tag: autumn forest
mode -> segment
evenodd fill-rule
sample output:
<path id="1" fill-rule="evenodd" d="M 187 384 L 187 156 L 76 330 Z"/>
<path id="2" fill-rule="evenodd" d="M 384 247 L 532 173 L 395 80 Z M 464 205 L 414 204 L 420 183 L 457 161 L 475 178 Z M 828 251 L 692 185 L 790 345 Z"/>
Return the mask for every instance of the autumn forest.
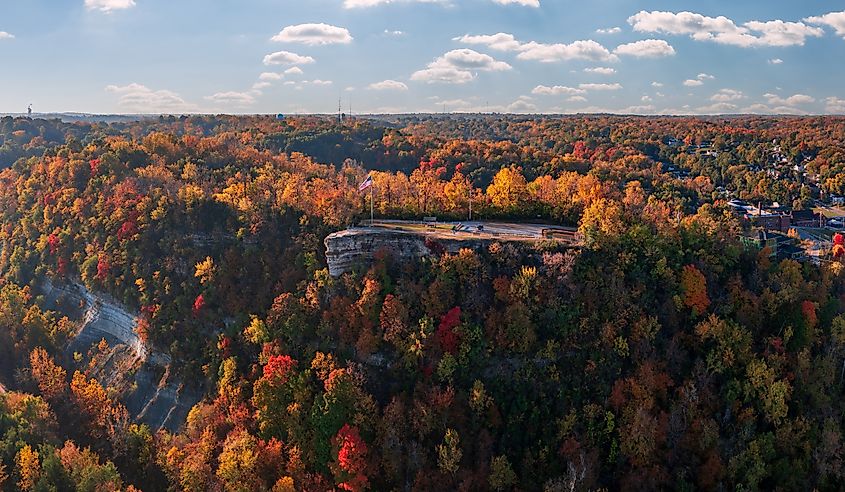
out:
<path id="1" fill-rule="evenodd" d="M 845 117 L 719 117 L 525 116 L 486 114 L 338 118 L 313 116 L 166 116 L 111 122 L 0 118 L 0 491 L 332 491 L 841 490 L 845 480 L 845 273 L 842 262 L 842 236 L 825 237 L 819 258 L 773 251 L 760 225 L 728 203 L 789 209 L 794 217 L 829 205 L 845 195 Z M 429 237 L 426 256 L 412 261 L 385 247 L 372 260 L 340 275 L 329 274 L 325 238 L 370 220 L 371 200 L 376 219 L 465 221 L 470 211 L 479 220 L 577 227 L 579 247 L 565 247 L 553 238 L 493 242 L 449 252 Z M 58 303 L 56 292 L 73 285 L 98 308 L 129 313 L 128 348 L 99 333 L 83 348 L 79 334 L 90 321 L 73 302 Z M 179 381 L 174 411 L 153 424 L 154 409 L 136 395 L 166 393 L 161 381 Z M 782 238 L 809 249 L 801 228 L 788 227 Z M 147 389 L 139 375 L 154 361 L 159 367 Z M 824 235 L 829 228 L 807 228 L 808 233 Z"/>

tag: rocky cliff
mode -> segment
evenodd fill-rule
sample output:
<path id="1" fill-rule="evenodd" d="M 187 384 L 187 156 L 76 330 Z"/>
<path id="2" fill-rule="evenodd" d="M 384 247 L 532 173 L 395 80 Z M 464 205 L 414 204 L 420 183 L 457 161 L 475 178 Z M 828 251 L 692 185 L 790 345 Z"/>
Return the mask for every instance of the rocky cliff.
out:
<path id="1" fill-rule="evenodd" d="M 54 283 L 47 280 L 42 287 L 46 308 L 58 311 L 79 323 L 79 330 L 67 345 L 66 352 L 68 360 L 72 360 L 75 353 L 83 356 L 83 363 L 87 364 L 102 339 L 108 343 L 107 352 L 97 355 L 92 374 L 104 387 L 118 389 L 123 401 L 133 418 L 149 425 L 154 430 L 162 429 L 177 430 L 184 422 L 190 409 L 202 398 L 203 392 L 200 386 L 187 385 L 173 374 L 171 361 L 168 355 L 150 349 L 142 342 L 135 331 L 138 317 L 119 303 L 103 295 L 90 291 L 78 283 Z"/>

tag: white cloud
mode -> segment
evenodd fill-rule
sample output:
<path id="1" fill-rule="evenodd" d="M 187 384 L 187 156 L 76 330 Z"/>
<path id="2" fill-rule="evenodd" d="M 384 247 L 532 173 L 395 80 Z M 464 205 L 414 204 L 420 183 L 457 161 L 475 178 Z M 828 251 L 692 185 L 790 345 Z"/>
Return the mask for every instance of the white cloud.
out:
<path id="1" fill-rule="evenodd" d="M 308 23 L 288 26 L 271 38 L 271 41 L 280 42 L 299 43 L 309 45 L 348 44 L 352 42 L 353 38 L 347 29 L 323 23 Z"/>
<path id="2" fill-rule="evenodd" d="M 513 69 L 510 65 L 504 62 L 496 60 L 491 56 L 477 52 L 473 50 L 464 48 L 450 51 L 439 57 L 427 65 L 427 67 L 412 74 L 411 80 L 432 83 L 436 82 L 458 84 L 466 83 L 474 79 L 476 75 L 471 71 L 504 71 Z"/>
<path id="3" fill-rule="evenodd" d="M 257 82 L 253 84 L 252 89 L 255 90 L 259 91 L 268 87 L 272 87 L 272 83 L 264 81 L 260 81 L 262 82 Z"/>
<path id="4" fill-rule="evenodd" d="M 567 99 L 568 102 L 586 102 L 587 100 L 585 97 L 576 95 L 577 96 L 572 96 L 568 98 Z"/>
<path id="5" fill-rule="evenodd" d="M 492 49 L 500 51 L 519 51 L 522 44 L 511 34 L 501 32 L 493 35 L 466 35 L 453 38 L 454 41 L 458 41 L 467 44 L 478 44 L 485 45 Z"/>
<path id="6" fill-rule="evenodd" d="M 689 79 L 684 81 L 682 85 L 689 87 L 697 87 L 703 85 L 705 80 L 712 80 L 716 78 L 710 74 L 704 73 L 699 73 L 695 79 Z"/>
<path id="7" fill-rule="evenodd" d="M 833 12 L 820 16 L 809 17 L 803 20 L 812 24 L 829 26 L 835 30 L 836 34 L 844 38 L 845 38 L 845 11 L 841 12 Z"/>
<path id="8" fill-rule="evenodd" d="M 520 96 L 517 100 L 507 106 L 506 109 L 509 112 L 519 113 L 532 112 L 537 112 L 537 107 L 532 101 L 530 97 L 526 96 Z"/>
<path id="9" fill-rule="evenodd" d="M 631 56 L 639 58 L 653 58 L 671 56 L 675 55 L 675 50 L 669 43 L 664 40 L 648 39 L 620 45 L 614 51 L 615 54 L 620 55 Z"/>
<path id="10" fill-rule="evenodd" d="M 298 55 L 298 54 L 286 51 L 278 51 L 265 56 L 263 60 L 264 65 L 282 65 L 305 64 L 314 63 L 315 61 L 313 57 Z"/>
<path id="11" fill-rule="evenodd" d="M 387 80 L 370 84 L 367 88 L 374 90 L 378 90 L 407 91 L 409 86 L 401 82 L 393 80 Z"/>
<path id="12" fill-rule="evenodd" d="M 532 94 L 539 95 L 579 95 L 587 93 L 584 89 L 562 86 L 555 86 L 551 87 L 543 85 L 538 85 L 532 90 Z"/>
<path id="13" fill-rule="evenodd" d="M 616 34 L 621 32 L 621 28 L 619 27 L 613 27 L 609 28 L 605 28 L 603 29 L 601 28 L 596 30 L 597 35 L 598 34 Z"/>
<path id="14" fill-rule="evenodd" d="M 616 73 L 616 69 L 608 67 L 594 67 L 590 68 L 585 68 L 583 72 L 604 75 L 611 75 Z"/>
<path id="15" fill-rule="evenodd" d="M 768 63 L 772 65 L 778 65 L 783 63 L 783 60 L 779 58 L 776 58 L 768 60 Z"/>
<path id="16" fill-rule="evenodd" d="M 315 79 L 309 82 L 307 81 L 302 82 L 305 83 L 309 83 L 313 85 L 324 86 L 332 85 L 333 83 L 332 81 L 326 80 Z"/>
<path id="17" fill-rule="evenodd" d="M 16 37 L 15 36 L 5 31 L 0 31 L 0 40 L 9 39 L 13 39 Z"/>
<path id="18" fill-rule="evenodd" d="M 743 47 L 804 45 L 806 38 L 822 36 L 824 31 L 819 28 L 809 26 L 801 22 L 787 22 L 780 20 L 762 21 L 750 21 L 739 26 L 732 20 L 724 16 L 710 17 L 691 12 L 680 12 L 642 11 L 627 19 L 635 31 L 681 35 L 688 35 L 693 39 L 699 41 L 709 41 Z"/>
<path id="19" fill-rule="evenodd" d="M 713 114 L 723 114 L 733 112 L 735 112 L 738 106 L 734 104 L 726 102 L 718 102 L 711 105 L 701 107 L 697 108 L 698 113 Z"/>
<path id="20" fill-rule="evenodd" d="M 612 91 L 619 90 L 623 88 L 619 83 L 608 84 L 586 83 L 584 84 L 579 84 L 579 88 L 588 91 Z"/>
<path id="21" fill-rule="evenodd" d="M 284 76 L 283 74 L 272 72 L 264 72 L 259 75 L 259 80 L 264 81 L 276 81 L 281 80 Z"/>
<path id="22" fill-rule="evenodd" d="M 493 0 L 495 3 L 503 5 L 513 4 L 537 8 L 540 6 L 539 0 Z"/>
<path id="23" fill-rule="evenodd" d="M 344 8 L 350 9 L 353 8 L 365 8 L 394 3 L 446 3 L 446 0 L 344 0 Z"/>
<path id="24" fill-rule="evenodd" d="M 92 10 L 97 10 L 108 13 L 117 10 L 127 9 L 135 6 L 136 4 L 134 0 L 85 0 L 84 4 L 87 9 Z"/>
<path id="25" fill-rule="evenodd" d="M 520 48 L 520 52 L 517 56 L 518 59 L 539 61 L 545 63 L 572 60 L 616 61 L 616 57 L 612 54 L 605 47 L 593 40 L 581 40 L 568 44 L 559 43 L 553 44 L 547 44 L 532 42 L 524 43 Z"/>
<path id="26" fill-rule="evenodd" d="M 289 68 L 284 71 L 284 74 L 289 75 L 301 75 L 304 73 L 302 69 L 298 67 L 294 66 L 294 67 Z"/>
<path id="27" fill-rule="evenodd" d="M 401 36 L 405 34 L 403 31 L 399 30 L 391 30 L 385 29 L 383 34 L 390 36 Z"/>
<path id="28" fill-rule="evenodd" d="M 230 92 L 222 92 L 216 93 L 210 96 L 206 96 L 204 99 L 220 104 L 242 107 L 251 105 L 255 103 L 254 93 L 240 92 L 228 91 Z"/>
<path id="29" fill-rule="evenodd" d="M 770 105 L 783 106 L 794 106 L 814 103 L 816 99 L 808 95 L 801 94 L 797 94 L 784 98 L 774 94 L 768 93 L 762 97 L 765 97 Z"/>
<path id="30" fill-rule="evenodd" d="M 655 81 L 651 83 L 651 86 L 657 88 L 663 87 L 664 84 L 660 82 Z"/>
<path id="31" fill-rule="evenodd" d="M 453 38 L 453 40 L 468 44 L 478 44 L 485 45 L 492 49 L 501 51 L 516 52 L 518 59 L 545 62 L 551 62 L 573 60 L 616 61 L 616 56 L 598 42 L 591 40 L 581 40 L 568 44 L 561 43 L 549 44 L 534 42 L 520 42 L 511 34 L 501 32 L 493 35 L 469 35 Z"/>
<path id="32" fill-rule="evenodd" d="M 845 99 L 834 97 L 829 97 L 825 99 L 826 107 L 826 111 L 829 113 L 841 114 L 845 114 Z"/>
<path id="33" fill-rule="evenodd" d="M 641 97 L 641 101 L 644 102 L 652 102 L 653 99 L 648 95 L 644 95 Z"/>
<path id="34" fill-rule="evenodd" d="M 118 105 L 126 111 L 144 113 L 176 113 L 192 111 L 196 109 L 193 105 L 189 104 L 177 93 L 167 90 L 153 90 L 141 84 L 131 83 L 125 86 L 109 85 L 105 88 L 106 92 L 112 93 L 119 96 Z"/>
<path id="35" fill-rule="evenodd" d="M 731 89 L 722 89 L 709 98 L 712 102 L 723 103 L 727 102 L 740 100 L 746 98 L 742 91 Z"/>

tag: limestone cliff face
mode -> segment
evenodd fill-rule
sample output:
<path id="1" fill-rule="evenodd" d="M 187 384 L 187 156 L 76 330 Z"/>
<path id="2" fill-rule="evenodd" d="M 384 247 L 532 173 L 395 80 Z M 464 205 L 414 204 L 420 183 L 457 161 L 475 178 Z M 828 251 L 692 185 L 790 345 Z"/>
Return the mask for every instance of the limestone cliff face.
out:
<path id="1" fill-rule="evenodd" d="M 329 271 L 332 276 L 338 276 L 358 266 L 366 266 L 371 264 L 377 252 L 381 250 L 387 251 L 392 257 L 400 261 L 414 261 L 430 255 L 439 248 L 446 252 L 456 253 L 462 248 L 478 249 L 487 247 L 495 240 L 478 238 L 452 238 L 442 236 L 432 237 L 421 233 L 387 229 L 352 228 L 334 233 L 326 237 L 325 242 Z"/>
<path id="2" fill-rule="evenodd" d="M 92 375 L 105 387 L 118 390 L 124 403 L 134 419 L 149 425 L 154 431 L 160 429 L 177 430 L 184 422 L 190 409 L 203 397 L 201 386 L 186 385 L 171 372 L 172 363 L 168 355 L 149 349 L 135 333 L 138 317 L 115 300 L 88 290 L 80 282 L 56 283 L 46 280 L 42 287 L 47 308 L 58 311 L 79 323 L 79 330 L 66 347 L 67 360 L 72 360 L 75 353 L 83 355 L 83 365 L 90 360 L 87 356 L 104 338 L 109 347 L 105 354 L 97 356 Z"/>

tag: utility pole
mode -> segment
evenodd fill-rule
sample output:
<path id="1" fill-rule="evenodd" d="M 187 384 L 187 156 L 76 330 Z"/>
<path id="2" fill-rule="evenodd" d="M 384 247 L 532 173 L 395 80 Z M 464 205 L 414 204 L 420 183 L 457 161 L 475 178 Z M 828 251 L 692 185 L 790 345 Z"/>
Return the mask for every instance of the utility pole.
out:
<path id="1" fill-rule="evenodd" d="M 370 227 L 372 228 L 374 225 L 374 185 L 373 183 L 370 187 L 371 193 L 371 220 Z"/>

